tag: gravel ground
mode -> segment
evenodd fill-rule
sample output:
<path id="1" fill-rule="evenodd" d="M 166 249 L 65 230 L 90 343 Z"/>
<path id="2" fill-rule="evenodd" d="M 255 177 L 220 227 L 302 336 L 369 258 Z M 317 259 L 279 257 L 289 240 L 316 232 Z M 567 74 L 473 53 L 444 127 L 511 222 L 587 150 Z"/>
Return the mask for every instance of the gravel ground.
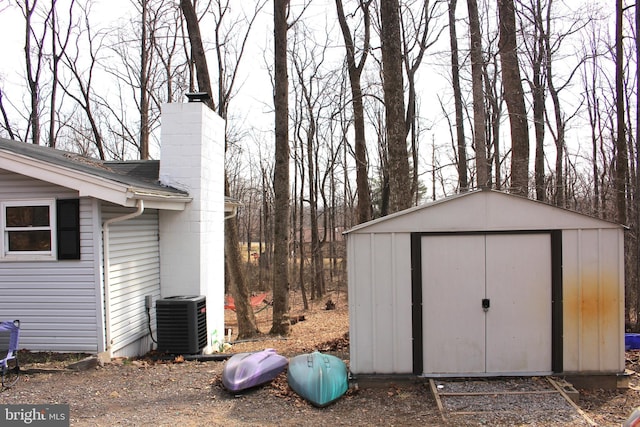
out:
<path id="1" fill-rule="evenodd" d="M 434 384 L 441 401 L 446 418 L 450 420 L 463 419 L 473 416 L 480 424 L 493 425 L 499 424 L 506 425 L 562 425 L 585 426 L 592 425 L 558 391 L 546 378 L 533 377 L 531 378 L 499 378 L 456 380 L 436 380 Z"/>
<path id="2" fill-rule="evenodd" d="M 270 384 L 240 395 L 233 395 L 222 387 L 220 376 L 225 362 L 159 361 L 148 358 L 136 360 L 119 360 L 81 372 L 66 370 L 67 360 L 48 355 L 47 360 L 31 358 L 23 352 L 23 374 L 15 387 L 0 392 L 0 404 L 70 404 L 71 426 L 257 426 L 314 426 L 318 425 L 399 426 L 472 426 L 491 425 L 574 426 L 585 425 L 579 415 L 559 401 L 549 402 L 548 396 L 526 395 L 529 399 L 514 403 L 492 394 L 472 397 L 461 403 L 443 398 L 448 416 L 443 419 L 427 381 L 406 383 L 384 383 L 376 386 L 351 388 L 345 396 L 322 410 L 314 407 L 289 390 L 284 373 Z M 346 302 L 334 297 L 333 301 L 338 302 L 336 310 L 326 311 L 321 304 L 304 313 L 306 319 L 292 326 L 292 334 L 286 339 L 267 339 L 233 345 L 231 352 L 251 351 L 269 347 L 275 348 L 283 355 L 290 356 L 317 349 L 337 355 L 348 362 L 348 322 Z M 640 377 L 635 373 L 631 379 L 631 388 L 624 390 L 580 390 L 579 406 L 600 426 L 619 426 L 640 402 Z M 640 352 L 627 352 L 627 367 L 640 371 Z M 511 390 L 529 382 L 540 387 L 530 379 L 510 379 L 504 389 Z M 454 414 L 450 412 L 471 412 L 482 409 L 482 414 Z M 448 382 L 443 387 L 449 391 L 455 390 Z M 454 387 L 469 386 L 470 382 L 465 382 Z"/>

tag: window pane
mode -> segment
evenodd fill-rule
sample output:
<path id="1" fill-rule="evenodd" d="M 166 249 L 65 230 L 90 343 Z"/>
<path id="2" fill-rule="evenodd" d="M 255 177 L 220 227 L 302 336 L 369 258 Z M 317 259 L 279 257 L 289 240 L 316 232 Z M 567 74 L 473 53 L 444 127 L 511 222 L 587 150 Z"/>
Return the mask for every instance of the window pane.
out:
<path id="1" fill-rule="evenodd" d="M 15 207 L 6 207 L 6 227 L 28 227 L 30 226 L 35 227 L 49 226 L 49 206 L 15 206 Z"/>
<path id="2" fill-rule="evenodd" d="M 43 230 L 41 231 L 8 231 L 9 243 L 9 251 L 51 251 L 51 232 L 47 230 Z"/>

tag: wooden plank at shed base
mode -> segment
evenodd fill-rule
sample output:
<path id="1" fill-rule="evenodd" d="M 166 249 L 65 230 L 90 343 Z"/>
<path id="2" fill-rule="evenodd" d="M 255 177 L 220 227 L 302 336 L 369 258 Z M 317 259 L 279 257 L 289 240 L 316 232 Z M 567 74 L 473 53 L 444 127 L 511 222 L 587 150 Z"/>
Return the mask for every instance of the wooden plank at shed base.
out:
<path id="1" fill-rule="evenodd" d="M 446 422 L 446 418 L 444 413 L 444 409 L 441 400 L 439 396 L 439 392 L 437 390 L 437 385 L 436 387 L 435 382 L 433 379 L 429 379 L 429 382 L 432 393 L 436 401 L 436 403 L 441 414 L 442 419 Z"/>
<path id="2" fill-rule="evenodd" d="M 551 378 L 547 378 L 551 385 L 558 390 L 558 391 L 563 397 L 585 420 L 591 426 L 598 426 L 580 407 L 578 407 L 575 403 L 559 385 Z"/>
<path id="3" fill-rule="evenodd" d="M 478 396 L 489 395 L 493 396 L 502 395 L 517 395 L 540 394 L 556 394 L 559 392 L 555 390 L 540 390 L 536 391 L 501 391 L 479 392 L 439 392 L 439 396 Z"/>

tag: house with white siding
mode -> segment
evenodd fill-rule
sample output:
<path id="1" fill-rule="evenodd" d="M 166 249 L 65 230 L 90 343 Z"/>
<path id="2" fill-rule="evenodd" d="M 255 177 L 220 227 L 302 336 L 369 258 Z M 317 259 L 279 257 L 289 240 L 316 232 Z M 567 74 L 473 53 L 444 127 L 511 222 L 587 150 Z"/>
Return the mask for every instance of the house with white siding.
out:
<path id="1" fill-rule="evenodd" d="M 20 347 L 33 351 L 84 352 L 98 355 L 104 358 L 141 355 L 154 348 L 150 331 L 155 332 L 155 310 L 147 308 L 149 300 L 181 295 L 201 295 L 206 297 L 207 351 L 224 327 L 224 213 L 234 207 L 224 196 L 224 121 L 201 102 L 163 105 L 160 161 L 102 161 L 59 150 L 0 138 L 0 315 L 0 320 L 21 319 Z"/>

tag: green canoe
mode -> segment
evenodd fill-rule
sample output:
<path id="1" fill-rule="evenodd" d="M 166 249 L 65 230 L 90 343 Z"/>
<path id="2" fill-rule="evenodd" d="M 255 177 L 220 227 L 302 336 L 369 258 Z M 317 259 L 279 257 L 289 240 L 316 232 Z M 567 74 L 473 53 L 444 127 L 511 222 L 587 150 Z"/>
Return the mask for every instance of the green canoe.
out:
<path id="1" fill-rule="evenodd" d="M 338 399 L 348 390 L 348 375 L 345 363 L 340 359 L 334 356 L 314 351 L 313 353 L 296 356 L 290 359 L 287 376 L 289 386 L 299 395 L 310 402 L 315 406 L 320 407 L 326 406 Z"/>

